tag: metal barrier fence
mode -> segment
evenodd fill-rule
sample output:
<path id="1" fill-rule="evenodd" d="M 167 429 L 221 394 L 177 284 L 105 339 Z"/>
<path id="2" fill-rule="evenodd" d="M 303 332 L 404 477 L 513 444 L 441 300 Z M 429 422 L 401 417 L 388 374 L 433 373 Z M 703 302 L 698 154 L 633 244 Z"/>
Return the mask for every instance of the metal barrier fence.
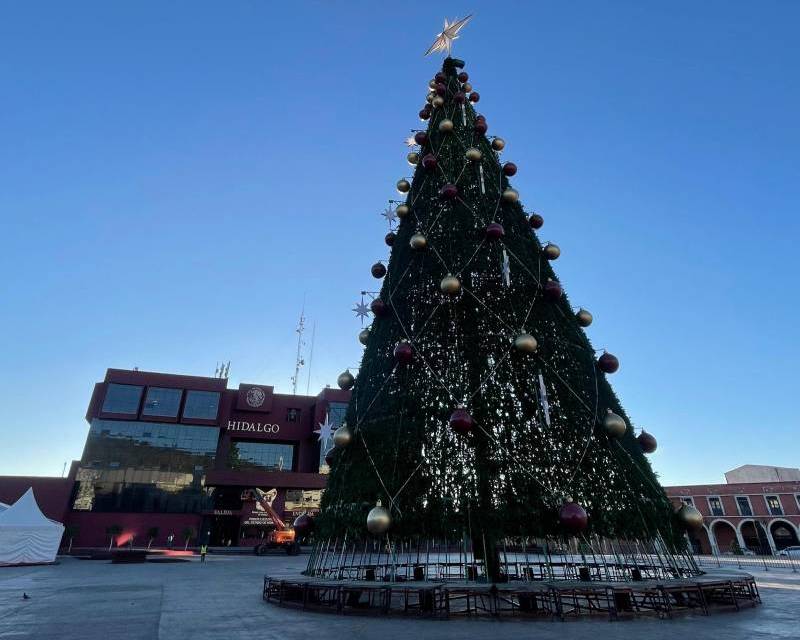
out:
<path id="1" fill-rule="evenodd" d="M 761 570 L 766 571 L 778 569 L 787 569 L 797 573 L 800 566 L 800 559 L 794 559 L 790 556 L 757 555 L 743 554 L 739 555 L 733 554 L 724 554 L 720 555 L 693 555 L 698 567 L 705 569 L 712 568 L 735 568 L 749 570 Z"/>

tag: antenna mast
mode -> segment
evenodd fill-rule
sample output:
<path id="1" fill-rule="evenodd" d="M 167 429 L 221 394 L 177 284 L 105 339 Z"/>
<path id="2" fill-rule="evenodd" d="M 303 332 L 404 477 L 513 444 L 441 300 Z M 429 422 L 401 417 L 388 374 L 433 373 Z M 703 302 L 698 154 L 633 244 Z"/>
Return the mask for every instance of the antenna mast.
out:
<path id="1" fill-rule="evenodd" d="M 301 354 L 303 345 L 306 344 L 303 341 L 303 335 L 305 327 L 304 302 L 296 330 L 298 336 L 295 372 L 291 379 L 293 390 L 293 395 L 297 395 L 297 387 L 299 379 L 300 368 L 305 364 Z"/>
<path id="2" fill-rule="evenodd" d="M 315 334 L 316 322 L 314 322 L 312 326 L 312 332 L 310 352 L 309 356 L 306 395 L 309 395 L 310 390 L 311 368 L 313 360 L 313 356 L 315 339 Z"/>

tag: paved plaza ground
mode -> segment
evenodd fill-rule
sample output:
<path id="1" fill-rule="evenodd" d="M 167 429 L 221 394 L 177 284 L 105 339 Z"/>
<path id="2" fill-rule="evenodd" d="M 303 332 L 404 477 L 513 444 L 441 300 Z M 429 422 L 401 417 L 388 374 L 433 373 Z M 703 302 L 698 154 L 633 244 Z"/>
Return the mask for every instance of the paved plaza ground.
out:
<path id="1" fill-rule="evenodd" d="M 494 640 L 531 638 L 561 640 L 568 638 L 600 640 L 748 639 L 800 637 L 800 575 L 788 569 L 754 571 L 765 603 L 755 609 L 676 618 L 671 620 L 639 619 L 611 623 L 603 619 L 560 622 L 537 620 L 430 620 L 402 617 L 383 618 L 309 613 L 272 606 L 261 601 L 262 575 L 297 574 L 305 565 L 306 557 L 211 556 L 204 565 L 196 559 L 183 563 L 116 565 L 105 562 L 63 558 L 58 565 L 21 568 L 0 568 L 0 638 L 48 640 L 183 640 L 233 640 L 342 638 L 346 640 L 402 638 L 448 640 L 490 637 Z M 24 601 L 23 592 L 31 597 Z"/>

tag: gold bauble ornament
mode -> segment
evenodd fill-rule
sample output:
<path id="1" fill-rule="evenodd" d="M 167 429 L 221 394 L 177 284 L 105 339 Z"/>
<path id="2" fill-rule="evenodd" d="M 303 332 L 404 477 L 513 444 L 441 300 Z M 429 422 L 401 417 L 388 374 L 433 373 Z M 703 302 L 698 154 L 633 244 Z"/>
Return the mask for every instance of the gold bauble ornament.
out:
<path id="1" fill-rule="evenodd" d="M 461 284 L 460 280 L 456 277 L 450 274 L 449 273 L 446 277 L 441 280 L 440 284 L 440 288 L 443 293 L 450 295 L 454 295 L 458 294 L 461 289 Z"/>
<path id="2" fill-rule="evenodd" d="M 437 81 L 435 79 L 431 79 L 429 82 L 428 87 L 431 89 L 435 89 L 437 85 Z"/>
<path id="3" fill-rule="evenodd" d="M 436 95 L 436 94 L 432 92 L 426 95 L 426 102 L 430 104 Z"/>
<path id="4" fill-rule="evenodd" d="M 337 383 L 341 390 L 348 390 L 352 389 L 354 385 L 355 379 L 349 369 L 340 374 L 337 379 Z"/>
<path id="5" fill-rule="evenodd" d="M 609 409 L 603 420 L 603 426 L 609 436 L 613 438 L 620 438 L 625 435 L 628 426 L 622 417 L 614 413 Z"/>
<path id="6" fill-rule="evenodd" d="M 469 93 L 472 91 L 472 87 L 471 83 L 467 82 L 465 82 L 462 86 L 462 91 L 465 93 Z"/>
<path id="7" fill-rule="evenodd" d="M 412 249 L 417 250 L 423 250 L 427 248 L 427 240 L 425 236 L 421 233 L 414 233 L 410 239 L 409 243 Z"/>
<path id="8" fill-rule="evenodd" d="M 381 501 L 379 499 L 374 507 L 368 512 L 366 524 L 368 531 L 374 535 L 379 535 L 385 533 L 389 528 L 391 524 L 391 516 L 388 510 L 381 505 Z"/>
<path id="9" fill-rule="evenodd" d="M 433 98 L 431 103 L 435 108 L 439 108 L 443 106 L 445 101 L 442 97 L 437 95 Z"/>
<path id="10" fill-rule="evenodd" d="M 538 348 L 538 342 L 531 334 L 524 333 L 517 336 L 514 341 L 514 347 L 518 350 L 525 353 L 535 353 Z"/>
<path id="11" fill-rule="evenodd" d="M 397 216 L 401 219 L 405 217 L 410 213 L 410 209 L 408 205 L 404 204 L 401 204 L 396 207 L 395 212 Z"/>
<path id="12" fill-rule="evenodd" d="M 420 159 L 420 156 L 418 152 L 412 151 L 407 154 L 407 162 L 411 165 L 417 165 Z"/>
<path id="13" fill-rule="evenodd" d="M 685 504 L 678 510 L 677 514 L 679 521 L 688 529 L 699 529 L 703 524 L 703 515 L 695 507 Z"/>
<path id="14" fill-rule="evenodd" d="M 502 195 L 502 199 L 506 202 L 511 203 L 516 203 L 519 199 L 519 193 L 512 188 L 508 188 L 503 191 Z"/>
<path id="15" fill-rule="evenodd" d="M 336 447 L 342 448 L 347 446 L 351 443 L 353 435 L 352 433 L 346 425 L 342 425 L 334 431 L 333 438 L 333 442 Z"/>
<path id="16" fill-rule="evenodd" d="M 448 119 L 444 119 L 440 121 L 438 127 L 440 132 L 451 132 L 454 128 L 454 124 L 452 120 Z"/>
<path id="17" fill-rule="evenodd" d="M 593 317 L 590 312 L 582 308 L 576 313 L 576 318 L 580 327 L 587 327 L 591 325 L 593 321 Z"/>
<path id="18" fill-rule="evenodd" d="M 411 185 L 408 180 L 404 179 L 399 179 L 396 185 L 397 191 L 401 193 L 407 193 L 410 191 Z"/>
<path id="19" fill-rule="evenodd" d="M 492 149 L 499 152 L 503 150 L 505 146 L 505 141 L 499 137 L 495 137 L 491 143 Z"/>
<path id="20" fill-rule="evenodd" d="M 543 249 L 543 253 L 548 260 L 553 260 L 557 259 L 560 255 L 560 249 L 558 245 L 551 243 L 547 243 Z"/>
<path id="21" fill-rule="evenodd" d="M 472 161 L 480 161 L 482 157 L 482 153 L 479 149 L 474 147 L 471 147 L 466 150 L 465 155 L 466 159 Z"/>
<path id="22" fill-rule="evenodd" d="M 370 334 L 370 332 L 369 328 L 364 328 L 359 332 L 358 337 L 359 342 L 363 345 L 366 345 Z"/>

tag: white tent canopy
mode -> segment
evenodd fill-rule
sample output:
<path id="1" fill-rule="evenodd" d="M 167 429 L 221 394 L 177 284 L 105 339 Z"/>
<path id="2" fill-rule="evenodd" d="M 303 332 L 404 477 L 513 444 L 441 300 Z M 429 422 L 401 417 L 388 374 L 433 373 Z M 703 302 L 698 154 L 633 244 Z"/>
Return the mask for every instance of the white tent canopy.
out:
<path id="1" fill-rule="evenodd" d="M 10 565 L 54 562 L 64 530 L 63 524 L 48 519 L 41 511 L 34 496 L 33 489 L 29 488 L 26 493 L 10 506 L 0 504 L 0 565 Z"/>

